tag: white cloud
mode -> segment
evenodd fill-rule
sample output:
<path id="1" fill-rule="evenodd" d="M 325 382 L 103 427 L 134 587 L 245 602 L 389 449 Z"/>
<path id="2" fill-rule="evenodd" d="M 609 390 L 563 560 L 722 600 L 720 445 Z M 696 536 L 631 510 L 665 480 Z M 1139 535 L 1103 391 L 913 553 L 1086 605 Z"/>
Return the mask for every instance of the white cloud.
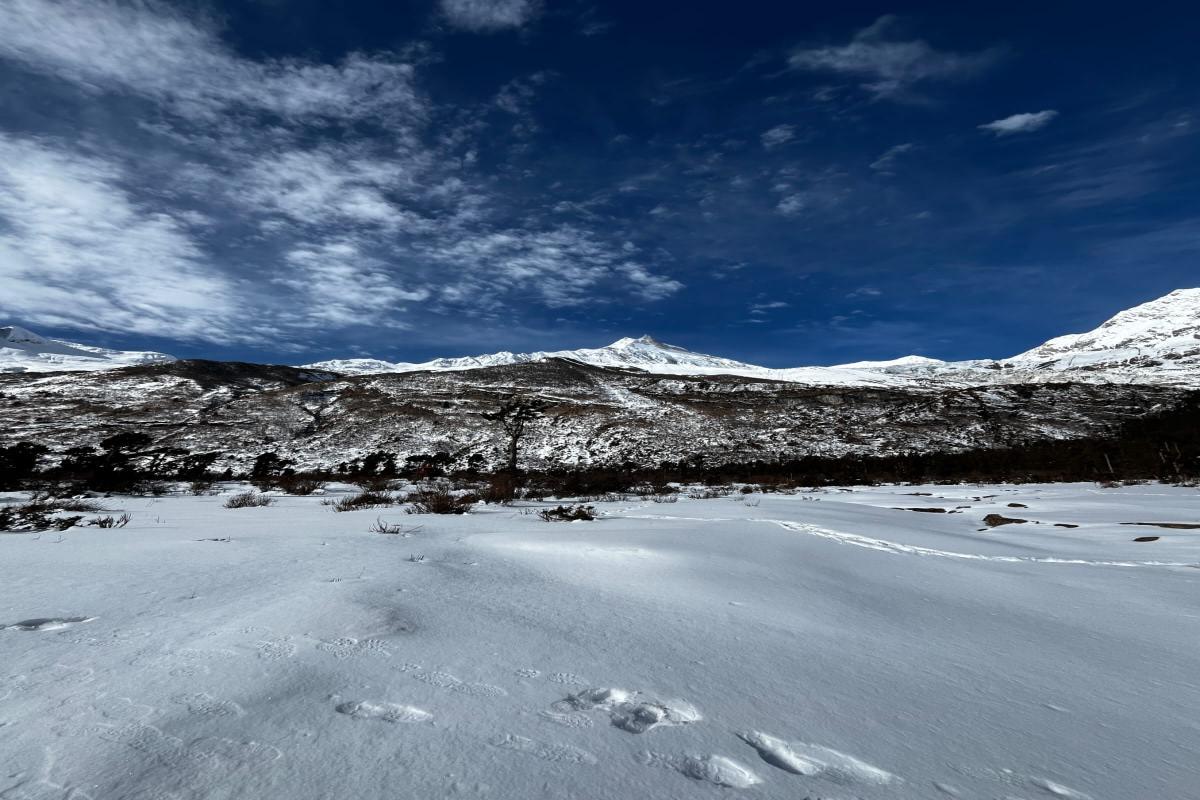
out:
<path id="1" fill-rule="evenodd" d="M 453 26 L 466 30 L 478 32 L 489 32 L 522 27 L 533 19 L 541 8 L 538 0 L 441 0 L 441 9 L 444 16 Z"/>
<path id="2" fill-rule="evenodd" d="M 989 131 L 998 136 L 1003 136 L 1036 131 L 1048 125 L 1059 113 L 1054 110 L 1044 110 L 1039 112 L 1029 113 L 1019 113 L 978 126 L 979 129 Z"/>
<path id="3" fill-rule="evenodd" d="M 186 339 L 211 339 L 221 336 L 241 310 L 236 282 L 206 265 L 200 246 L 190 237 L 184 220 L 138 205 L 121 186 L 128 176 L 119 166 L 102 159 L 74 154 L 34 141 L 0 135 L 0 260 L 5 274 L 0 309 L 7 316 L 44 324 L 103 329 Z"/>
<path id="4" fill-rule="evenodd" d="M 442 108 L 415 90 L 413 67 L 391 56 L 351 55 L 336 66 L 298 60 L 247 60 L 226 49 L 212 26 L 156 2 L 0 0 L 0 62 L 60 79 L 57 98 L 87 111 L 117 93 L 135 136 L 93 131 L 86 152 L 76 143 L 0 136 L 0 313 L 35 324 L 124 331 L 183 339 L 254 342 L 267 331 L 273 348 L 285 348 L 315 332 L 360 325 L 410 327 L 416 314 L 498 312 L 532 305 L 567 306 L 619 296 L 638 302 L 656 301 L 683 288 L 617 239 L 530 213 L 515 227 L 513 206 L 470 155 L 494 143 L 496 108 L 528 120 L 531 90 L 546 77 L 535 74 L 486 107 Z"/>
<path id="5" fill-rule="evenodd" d="M 863 87 L 879 97 L 902 97 L 916 84 L 927 81 L 960 79 L 972 76 L 996 61 L 999 55 L 994 49 L 975 53 L 959 53 L 937 50 L 922 39 L 903 40 L 894 38 L 899 18 L 886 14 L 870 26 L 857 32 L 847 45 L 808 47 L 795 49 L 788 60 L 789 67 L 798 70 L 839 73 L 867 79 Z"/>
<path id="6" fill-rule="evenodd" d="M 905 153 L 911 151 L 915 146 L 911 143 L 904 143 L 892 147 L 883 153 L 880 157 L 870 164 L 871 169 L 886 175 L 892 174 L 897 162 L 898 158 Z"/>
<path id="7" fill-rule="evenodd" d="M 308 298 L 308 302 L 301 308 L 308 320 L 320 324 L 326 323 L 336 326 L 370 325 L 397 328 L 410 327 L 399 315 L 404 312 L 406 303 L 428 300 L 431 290 L 418 284 L 415 278 L 408 287 L 389 272 L 381 261 L 364 253 L 358 243 L 348 236 L 321 242 L 297 244 L 286 255 L 287 262 L 297 269 L 277 281 Z"/>
<path id="8" fill-rule="evenodd" d="M 86 89 L 125 92 L 162 102 L 183 116 L 203 118 L 238 110 L 264 111 L 289 118 L 320 117 L 347 119 L 378 117 L 412 118 L 425 110 L 412 84 L 413 68 L 410 64 L 352 53 L 337 65 L 285 60 L 252 61 L 237 57 L 220 42 L 212 25 L 186 16 L 168 6 L 157 4 L 131 5 L 102 0 L 6 0 L 0 7 L 0 57 L 72 82 Z"/>
<path id="9" fill-rule="evenodd" d="M 794 126 L 787 124 L 782 124 L 765 131 L 760 137 L 764 148 L 768 149 L 772 149 L 793 140 L 796 132 Z"/>

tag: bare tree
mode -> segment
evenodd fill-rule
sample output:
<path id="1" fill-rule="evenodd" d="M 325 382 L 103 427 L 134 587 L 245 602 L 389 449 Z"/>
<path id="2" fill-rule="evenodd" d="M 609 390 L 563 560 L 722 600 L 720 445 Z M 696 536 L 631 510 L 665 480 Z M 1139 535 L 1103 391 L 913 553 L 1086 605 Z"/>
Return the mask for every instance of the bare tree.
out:
<path id="1" fill-rule="evenodd" d="M 517 470 L 518 450 L 521 439 L 525 433 L 527 424 L 544 413 L 550 404 L 537 399 L 521 396 L 515 396 L 503 402 L 496 411 L 482 413 L 485 419 L 497 423 L 508 437 L 507 452 L 507 471 L 515 474 Z"/>

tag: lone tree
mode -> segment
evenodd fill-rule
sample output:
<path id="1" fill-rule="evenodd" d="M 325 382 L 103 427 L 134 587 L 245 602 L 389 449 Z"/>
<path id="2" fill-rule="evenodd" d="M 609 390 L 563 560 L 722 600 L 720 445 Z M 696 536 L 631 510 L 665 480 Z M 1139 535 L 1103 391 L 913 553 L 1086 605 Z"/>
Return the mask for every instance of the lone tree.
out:
<path id="1" fill-rule="evenodd" d="M 527 397 L 517 396 L 504 401 L 496 411 L 482 413 L 485 419 L 497 423 L 508 437 L 507 454 L 507 471 L 514 474 L 517 472 L 518 450 L 521 438 L 525 434 L 527 423 L 542 415 L 549 406 L 547 402 Z"/>

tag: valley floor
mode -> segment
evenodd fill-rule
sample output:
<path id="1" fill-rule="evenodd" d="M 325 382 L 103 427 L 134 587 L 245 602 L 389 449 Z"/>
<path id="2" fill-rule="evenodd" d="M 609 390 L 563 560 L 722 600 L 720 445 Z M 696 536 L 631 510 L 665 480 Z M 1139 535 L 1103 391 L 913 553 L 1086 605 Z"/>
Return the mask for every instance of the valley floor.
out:
<path id="1" fill-rule="evenodd" d="M 336 514 L 317 497 L 283 497 L 267 508 L 224 509 L 222 497 L 109 498 L 106 505 L 133 515 L 126 529 L 0 535 L 0 798 L 390 798 L 826 798 L 1196 798 L 1200 755 L 1200 529 L 1121 525 L 1142 522 L 1200 523 L 1198 490 L 1154 485 L 1105 488 L 1077 485 L 882 487 L 657 503 L 636 500 L 598 504 L 595 522 L 545 523 L 529 511 L 542 504 L 480 507 L 465 517 L 406 515 L 398 508 Z M 415 530 L 410 536 L 368 533 L 377 517 Z M 988 513 L 1029 520 L 991 529 L 981 523 Z"/>

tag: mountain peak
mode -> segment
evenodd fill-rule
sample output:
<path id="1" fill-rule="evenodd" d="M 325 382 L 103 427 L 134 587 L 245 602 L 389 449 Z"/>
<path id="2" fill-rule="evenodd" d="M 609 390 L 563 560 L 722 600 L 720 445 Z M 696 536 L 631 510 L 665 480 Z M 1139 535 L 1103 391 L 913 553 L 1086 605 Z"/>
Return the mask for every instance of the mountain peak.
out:
<path id="1" fill-rule="evenodd" d="M 44 337 L 17 325 L 0 326 L 0 372 L 37 372 L 106 369 L 131 365 L 174 361 L 174 357 L 162 353 L 113 350 Z"/>
<path id="2" fill-rule="evenodd" d="M 673 347 L 647 334 L 644 334 L 638 338 L 624 337 L 612 343 L 609 347 L 616 349 L 622 349 L 637 345 L 644 345 L 662 347 Z M 683 349 L 681 348 L 672 348 L 675 349 Z"/>
<path id="3" fill-rule="evenodd" d="M 47 340 L 29 330 L 19 326 L 13 325 L 0 327 L 0 342 L 26 345 L 29 344 L 44 344 Z"/>

